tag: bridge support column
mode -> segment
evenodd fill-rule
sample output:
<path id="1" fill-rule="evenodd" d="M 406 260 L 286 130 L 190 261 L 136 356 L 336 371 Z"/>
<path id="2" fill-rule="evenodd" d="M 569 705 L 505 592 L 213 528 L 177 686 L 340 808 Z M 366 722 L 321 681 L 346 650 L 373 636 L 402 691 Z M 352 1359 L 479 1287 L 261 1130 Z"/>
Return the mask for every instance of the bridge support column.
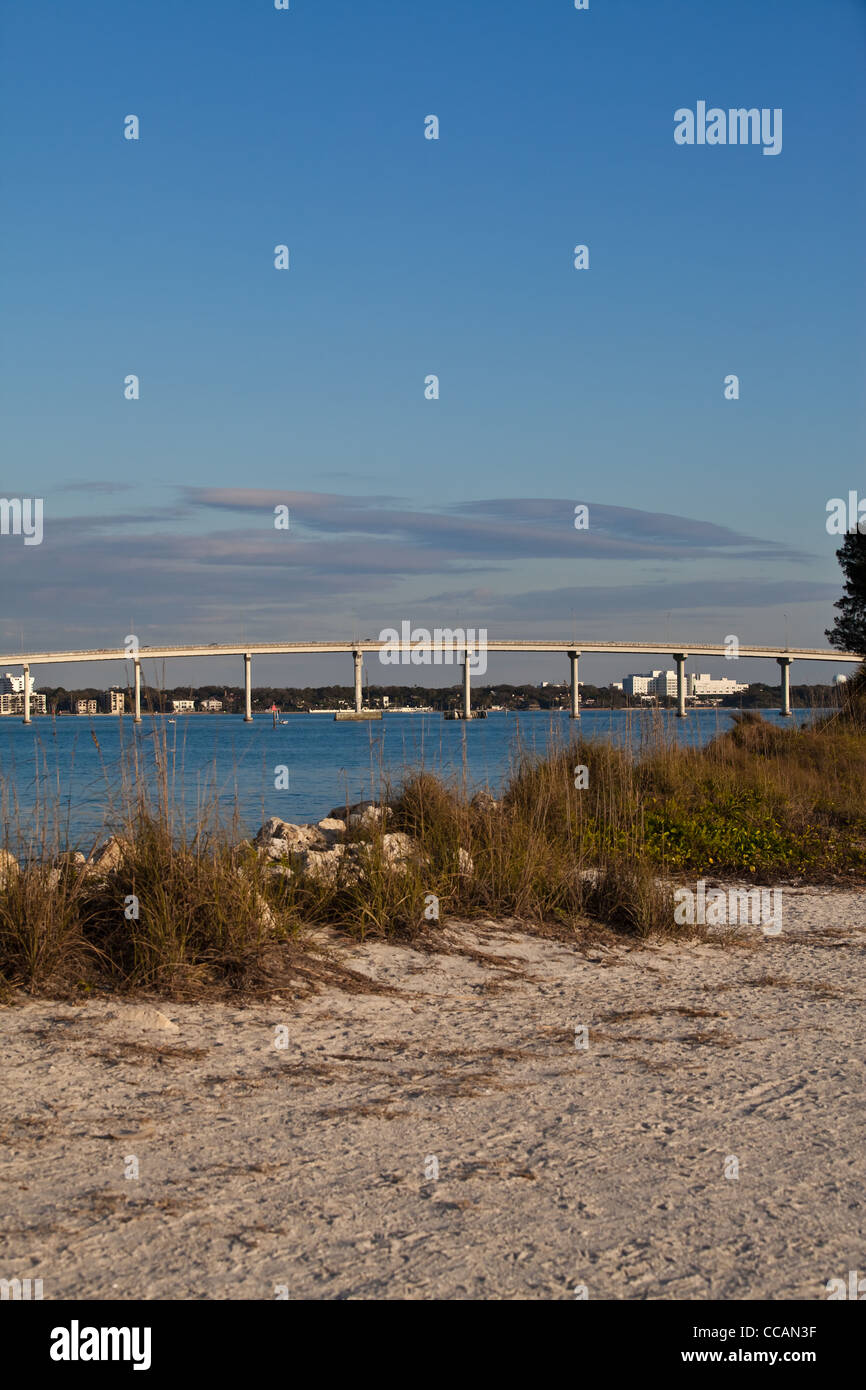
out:
<path id="1" fill-rule="evenodd" d="M 580 718 L 580 703 L 578 673 L 578 662 L 580 653 L 576 651 L 568 651 L 571 671 L 570 686 L 570 718 L 575 719 Z"/>
<path id="2" fill-rule="evenodd" d="M 792 663 L 792 658 L 786 657 L 777 657 L 776 661 L 780 668 L 781 686 L 781 704 L 780 715 L 785 716 L 791 716 L 790 693 L 790 667 Z"/>
<path id="3" fill-rule="evenodd" d="M 686 717 L 685 693 L 685 668 L 686 654 L 681 653 L 677 654 L 672 654 L 677 668 L 677 716 L 681 718 Z"/>
<path id="4" fill-rule="evenodd" d="M 28 664 L 24 664 L 22 668 L 23 672 L 23 724 L 31 724 L 30 703 L 30 668 Z"/>
<path id="5" fill-rule="evenodd" d="M 363 653 L 359 650 L 353 651 L 354 671 L 354 705 L 355 713 L 361 713 L 363 708 L 363 688 L 362 684 L 363 668 Z"/>
<path id="6" fill-rule="evenodd" d="M 463 673 L 463 714 L 464 720 L 471 720 L 471 690 L 470 679 L 471 671 L 469 650 L 467 649 L 464 654 Z"/>
<path id="7" fill-rule="evenodd" d="M 134 724 L 141 724 L 141 669 L 139 659 L 134 660 Z"/>
<path id="8" fill-rule="evenodd" d="M 251 695 L 251 653 L 244 653 L 244 660 L 245 692 L 245 707 L 244 722 L 252 722 Z"/>

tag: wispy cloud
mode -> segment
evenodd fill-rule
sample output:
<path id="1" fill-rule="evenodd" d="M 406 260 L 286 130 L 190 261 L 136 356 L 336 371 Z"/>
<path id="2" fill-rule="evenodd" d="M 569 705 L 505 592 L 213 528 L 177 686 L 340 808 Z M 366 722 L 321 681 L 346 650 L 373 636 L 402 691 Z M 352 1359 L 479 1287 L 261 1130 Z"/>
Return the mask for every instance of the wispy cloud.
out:
<path id="1" fill-rule="evenodd" d="M 656 513 L 575 499 L 504 498 L 472 501 L 445 508 L 409 509 L 397 498 L 247 489 L 187 489 L 184 494 L 190 504 L 234 514 L 267 513 L 281 503 L 289 506 L 300 533 L 352 534 L 407 542 L 425 549 L 457 553 L 469 560 L 530 558 L 691 559 L 736 551 L 745 559 L 803 559 L 802 552 L 709 522 L 665 513 Z M 574 508 L 583 501 L 589 507 L 590 527 L 576 532 L 574 525 Z"/>
<path id="2" fill-rule="evenodd" d="M 115 480 L 100 480 L 98 481 L 70 481 L 56 486 L 53 490 L 64 493 L 112 494 L 133 491 L 134 483 Z"/>
<path id="3" fill-rule="evenodd" d="M 727 580 L 704 578 L 699 584 L 687 581 L 634 585 L 562 587 L 502 595 L 483 588 L 443 591 L 429 596 L 428 602 L 446 611 L 458 606 L 483 613 L 488 620 L 530 619 L 543 613 L 545 621 L 575 617 L 584 625 L 603 619 L 672 614 L 720 614 L 731 618 L 745 610 L 804 604 L 823 604 L 838 597 L 838 585 L 806 581 L 776 581 L 755 579 Z"/>
<path id="4" fill-rule="evenodd" d="M 166 506 L 122 509 L 52 520 L 47 498 L 44 544 L 26 548 L 14 536 L 0 539 L 0 582 L 4 596 L 0 641 L 25 630 L 31 645 L 62 646 L 115 644 L 135 621 L 155 640 L 231 640 L 241 631 L 264 638 L 290 627 L 298 636 L 343 634 L 355 619 L 377 629 L 396 612 L 458 621 L 461 612 L 504 633 L 549 632 L 551 624 L 604 622 L 608 631 L 620 631 L 645 616 L 675 611 L 697 617 L 689 632 L 697 641 L 700 615 L 722 614 L 803 603 L 827 605 L 837 592 L 833 585 L 767 575 L 768 562 L 788 563 L 794 551 L 702 520 L 590 502 L 590 530 L 574 531 L 574 499 L 494 498 L 445 507 L 412 507 L 403 498 L 273 490 L 184 488 Z M 273 508 L 283 503 L 291 510 L 291 530 L 275 530 Z M 601 561 L 614 561 L 614 568 L 594 569 Z"/>

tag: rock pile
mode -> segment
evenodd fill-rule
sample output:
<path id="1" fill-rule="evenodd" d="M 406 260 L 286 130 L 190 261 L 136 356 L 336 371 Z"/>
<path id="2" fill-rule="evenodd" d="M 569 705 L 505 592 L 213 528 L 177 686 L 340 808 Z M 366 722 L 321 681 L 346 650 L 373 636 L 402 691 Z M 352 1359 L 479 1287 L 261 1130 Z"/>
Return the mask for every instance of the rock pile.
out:
<path id="1" fill-rule="evenodd" d="M 334 882 L 339 874 L 356 881 L 370 852 L 370 841 L 393 815 L 389 807 L 370 802 L 361 802 L 352 806 L 337 808 L 317 824 L 297 825 L 272 816 L 258 831 L 252 842 L 258 854 L 272 862 L 274 872 L 290 876 L 294 870 L 301 870 L 316 880 Z M 378 841 L 385 863 L 398 872 L 405 872 L 410 861 L 423 862 L 423 853 L 411 837 L 401 832 L 385 832 Z M 352 839 L 346 842 L 347 831 L 352 831 Z"/>

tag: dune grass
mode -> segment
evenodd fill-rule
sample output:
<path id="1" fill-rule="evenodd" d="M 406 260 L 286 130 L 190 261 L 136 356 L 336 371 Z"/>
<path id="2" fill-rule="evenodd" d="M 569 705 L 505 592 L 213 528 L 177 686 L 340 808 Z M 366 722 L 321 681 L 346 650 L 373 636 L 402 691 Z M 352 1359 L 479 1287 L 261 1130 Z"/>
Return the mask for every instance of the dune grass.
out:
<path id="1" fill-rule="evenodd" d="M 132 988 L 191 994 L 212 989 L 246 991 L 262 974 L 262 960 L 317 925 L 352 934 L 435 940 L 445 918 L 483 917 L 552 925 L 576 937 L 592 922 L 636 938 L 696 933 L 674 924 L 673 888 L 701 876 L 769 881 L 862 882 L 866 879 L 866 723 L 861 681 L 838 714 L 799 729 L 778 727 L 747 713 L 703 748 L 680 748 L 658 730 L 637 752 L 579 738 L 540 757 L 518 750 L 510 777 L 498 800 L 422 770 L 409 774 L 394 792 L 381 780 L 382 821 L 368 832 L 348 830 L 350 847 L 331 878 L 315 877 L 295 855 L 276 865 L 257 854 L 233 823 L 221 825 L 204 811 L 191 828 L 174 801 L 174 781 L 165 745 L 155 747 L 157 777 L 144 777 L 134 761 L 120 778 L 107 831 L 116 837 L 98 871 L 62 851 L 45 858 L 45 833 L 32 835 L 36 849 L 20 866 L 0 863 L 0 983 L 32 989 Z M 387 836 L 395 832 L 412 837 L 414 851 L 394 865 Z"/>

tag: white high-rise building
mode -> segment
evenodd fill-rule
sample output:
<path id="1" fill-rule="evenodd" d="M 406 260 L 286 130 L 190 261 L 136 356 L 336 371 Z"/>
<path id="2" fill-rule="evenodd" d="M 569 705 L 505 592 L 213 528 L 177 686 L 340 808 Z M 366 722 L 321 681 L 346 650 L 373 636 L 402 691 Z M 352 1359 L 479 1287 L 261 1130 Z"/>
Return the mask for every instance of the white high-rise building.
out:
<path id="1" fill-rule="evenodd" d="M 0 692 L 8 694 L 24 694 L 24 674 L 17 675 L 6 672 L 2 679 L 2 684 L 0 684 Z M 29 676 L 29 688 L 31 695 L 33 692 L 35 680 L 33 676 Z"/>
<path id="2" fill-rule="evenodd" d="M 654 673 L 654 678 L 652 690 L 659 697 L 667 696 L 677 698 L 677 674 L 675 670 Z"/>
<path id="3" fill-rule="evenodd" d="M 624 677 L 621 684 L 622 691 L 628 695 L 645 695 L 653 692 L 656 679 L 662 674 L 659 670 L 648 673 L 632 673 Z"/>

